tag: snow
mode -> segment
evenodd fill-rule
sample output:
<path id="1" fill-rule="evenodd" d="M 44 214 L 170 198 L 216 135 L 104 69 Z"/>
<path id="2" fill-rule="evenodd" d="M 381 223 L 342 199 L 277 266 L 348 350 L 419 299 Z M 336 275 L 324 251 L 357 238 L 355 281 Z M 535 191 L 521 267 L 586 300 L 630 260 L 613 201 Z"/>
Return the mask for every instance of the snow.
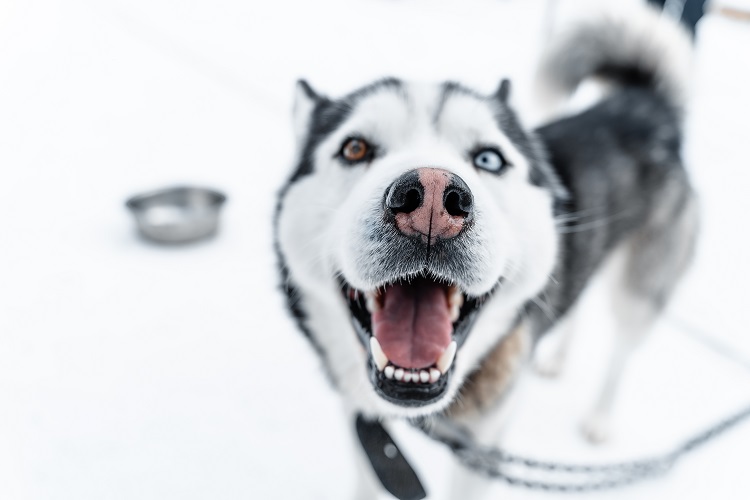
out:
<path id="1" fill-rule="evenodd" d="M 0 499 L 57 499 L 350 498 L 356 473 L 345 434 L 349 427 L 311 349 L 286 316 L 276 282 L 270 223 L 276 192 L 288 172 L 293 146 L 289 113 L 295 78 L 306 76 L 317 89 L 336 95 L 384 74 L 423 80 L 459 79 L 486 92 L 511 75 L 519 108 L 530 111 L 529 80 L 547 24 L 548 1 L 280 0 L 274 2 L 145 0 L 10 0 L 0 12 L 0 208 L 4 232 L 0 250 Z M 750 180 L 746 153 L 747 113 L 750 108 L 750 24 L 711 15 L 700 25 L 694 95 L 685 149 L 703 204 L 703 234 L 696 262 L 668 314 L 634 358 L 618 403 L 616 436 L 610 444 L 595 448 L 582 441 L 576 428 L 597 386 L 609 342 L 603 298 L 593 289 L 587 300 L 590 312 L 564 376 L 555 382 L 531 375 L 504 441 L 509 450 L 545 459 L 600 461 L 635 458 L 668 450 L 698 430 L 750 402 L 750 337 L 747 333 L 744 286 L 750 278 L 744 230 Z M 158 247 L 139 240 L 123 202 L 130 194 L 175 183 L 209 185 L 229 194 L 218 238 L 186 247 Z M 750 479 L 745 470 L 750 446 L 750 425 L 745 425 L 688 457 L 666 478 L 595 498 L 748 498 Z M 436 499 L 445 498 L 451 458 L 444 449 L 402 424 L 396 436 Z M 555 497 L 497 485 L 497 498 Z"/>

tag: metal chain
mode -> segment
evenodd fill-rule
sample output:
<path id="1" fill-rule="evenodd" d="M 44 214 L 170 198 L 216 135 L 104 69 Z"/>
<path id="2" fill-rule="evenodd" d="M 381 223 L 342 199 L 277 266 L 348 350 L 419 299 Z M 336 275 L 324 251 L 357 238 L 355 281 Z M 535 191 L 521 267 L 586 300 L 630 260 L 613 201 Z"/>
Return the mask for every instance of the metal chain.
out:
<path id="1" fill-rule="evenodd" d="M 744 421 L 750 418 L 750 405 L 691 438 L 671 452 L 654 458 L 607 464 L 571 464 L 538 460 L 508 453 L 496 448 L 479 446 L 464 429 L 444 419 L 418 420 L 413 423 L 430 437 L 448 446 L 462 464 L 488 477 L 504 481 L 509 485 L 550 492 L 579 493 L 613 489 L 663 475 L 671 469 L 679 459 Z M 557 480 L 528 478 L 529 475 L 542 473 L 562 478 Z M 506 470 L 517 469 L 515 473 Z"/>

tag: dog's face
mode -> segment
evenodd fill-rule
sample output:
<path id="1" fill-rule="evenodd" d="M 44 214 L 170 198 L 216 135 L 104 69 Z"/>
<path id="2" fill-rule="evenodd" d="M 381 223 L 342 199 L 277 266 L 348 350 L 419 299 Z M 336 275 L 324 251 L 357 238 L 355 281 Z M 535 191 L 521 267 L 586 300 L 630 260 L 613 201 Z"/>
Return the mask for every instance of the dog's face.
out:
<path id="1" fill-rule="evenodd" d="M 295 113 L 298 153 L 295 174 L 281 195 L 277 224 L 278 246 L 295 310 L 303 315 L 302 324 L 322 353 L 334 381 L 358 410 L 375 414 L 417 416 L 441 410 L 452 401 L 462 383 L 519 316 L 521 307 L 544 287 L 556 262 L 557 240 L 553 214 L 553 199 L 564 194 L 532 138 L 522 130 L 507 103 L 507 82 L 492 96 L 483 96 L 454 84 L 429 86 L 409 84 L 393 79 L 379 81 L 337 101 L 319 96 L 303 81 L 298 86 Z"/>

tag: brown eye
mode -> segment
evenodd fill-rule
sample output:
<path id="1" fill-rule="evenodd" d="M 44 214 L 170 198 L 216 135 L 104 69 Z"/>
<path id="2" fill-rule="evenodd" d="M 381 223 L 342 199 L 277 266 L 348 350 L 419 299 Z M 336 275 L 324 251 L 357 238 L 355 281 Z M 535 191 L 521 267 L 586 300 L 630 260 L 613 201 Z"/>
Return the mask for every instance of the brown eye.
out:
<path id="1" fill-rule="evenodd" d="M 370 150 L 368 143 L 361 139 L 351 138 L 346 141 L 343 146 L 341 151 L 341 155 L 346 161 L 354 163 L 365 160 L 369 156 Z"/>

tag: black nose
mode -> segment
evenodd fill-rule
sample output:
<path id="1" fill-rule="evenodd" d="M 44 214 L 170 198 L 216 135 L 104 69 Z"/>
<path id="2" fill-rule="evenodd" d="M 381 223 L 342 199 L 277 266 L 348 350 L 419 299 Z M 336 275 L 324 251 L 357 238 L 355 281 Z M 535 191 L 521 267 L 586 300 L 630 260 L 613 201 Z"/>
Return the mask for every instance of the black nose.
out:
<path id="1" fill-rule="evenodd" d="M 407 172 L 394 181 L 386 191 L 384 206 L 393 215 L 396 226 L 402 233 L 410 236 L 419 235 L 446 239 L 458 236 L 473 213 L 473 197 L 466 183 L 459 177 L 445 170 L 433 168 L 421 168 Z"/>

